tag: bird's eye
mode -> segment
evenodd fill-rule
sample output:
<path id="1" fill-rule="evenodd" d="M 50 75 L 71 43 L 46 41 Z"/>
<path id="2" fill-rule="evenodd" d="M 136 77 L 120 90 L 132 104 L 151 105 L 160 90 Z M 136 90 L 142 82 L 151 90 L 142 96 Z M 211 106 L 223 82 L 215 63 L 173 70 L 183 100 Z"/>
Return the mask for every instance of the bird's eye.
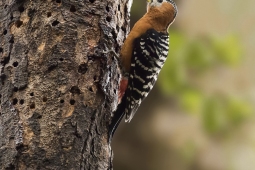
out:
<path id="1" fill-rule="evenodd" d="M 164 1 L 162 0 L 156 0 L 160 3 L 162 3 Z"/>

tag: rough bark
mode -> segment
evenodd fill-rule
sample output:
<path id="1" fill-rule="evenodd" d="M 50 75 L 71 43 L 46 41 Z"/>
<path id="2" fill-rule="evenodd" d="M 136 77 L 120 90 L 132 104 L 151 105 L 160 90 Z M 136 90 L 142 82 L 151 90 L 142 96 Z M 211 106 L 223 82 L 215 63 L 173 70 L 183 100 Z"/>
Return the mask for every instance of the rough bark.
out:
<path id="1" fill-rule="evenodd" d="M 111 120 L 111 112 L 116 107 L 119 72 L 116 59 L 111 51 L 103 52 L 109 49 L 118 52 L 128 29 L 129 16 L 128 7 L 128 0 L 17 0 L 1 0 L 0 5 L 0 100 L 0 169 L 62 169 L 112 169 L 112 152 L 108 142 L 108 126 Z"/>

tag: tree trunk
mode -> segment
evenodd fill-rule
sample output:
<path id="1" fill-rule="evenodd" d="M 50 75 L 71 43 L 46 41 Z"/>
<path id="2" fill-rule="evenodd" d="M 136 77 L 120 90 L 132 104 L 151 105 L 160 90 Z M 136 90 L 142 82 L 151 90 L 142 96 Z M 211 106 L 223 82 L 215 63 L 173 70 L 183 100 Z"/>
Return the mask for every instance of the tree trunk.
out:
<path id="1" fill-rule="evenodd" d="M 50 169 L 83 169 L 87 170 L 100 169 L 112 169 L 112 152 L 108 142 L 108 126 L 111 120 L 111 114 L 117 103 L 118 86 L 120 74 L 115 56 L 110 50 L 113 50 L 118 53 L 129 27 L 129 14 L 130 2 L 126 0 L 18 0 L 1 0 L 0 5 L 0 98 L 1 105 L 0 110 L 0 169 L 17 169 L 21 170 Z"/>

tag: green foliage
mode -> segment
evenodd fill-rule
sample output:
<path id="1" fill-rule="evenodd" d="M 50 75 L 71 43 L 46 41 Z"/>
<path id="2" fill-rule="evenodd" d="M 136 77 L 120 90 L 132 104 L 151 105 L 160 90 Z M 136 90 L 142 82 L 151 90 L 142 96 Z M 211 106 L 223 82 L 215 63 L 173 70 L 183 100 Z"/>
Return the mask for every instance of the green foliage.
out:
<path id="1" fill-rule="evenodd" d="M 241 62 L 242 50 L 240 47 L 240 43 L 236 37 L 237 36 L 231 35 L 229 35 L 222 39 L 217 38 L 213 39 L 212 40 L 212 46 L 215 51 L 215 55 L 219 61 L 229 65 L 237 65 Z"/>
<path id="2" fill-rule="evenodd" d="M 194 41 L 190 43 L 187 45 L 185 61 L 185 65 L 191 70 L 196 73 L 200 72 L 200 73 L 211 67 L 211 65 L 215 62 L 213 56 L 212 51 L 207 43 L 199 40 L 194 40 Z"/>
<path id="3" fill-rule="evenodd" d="M 223 67 L 237 66 L 242 60 L 242 49 L 237 37 L 233 35 L 229 35 L 223 38 L 207 37 L 199 37 L 194 40 L 190 40 L 178 32 L 170 32 L 170 47 L 169 56 L 160 74 L 158 84 L 164 93 L 165 94 L 175 96 L 178 100 L 184 110 L 188 113 L 200 115 L 203 121 L 204 126 L 207 131 L 215 133 L 225 131 L 239 124 L 250 116 L 252 112 L 252 107 L 248 102 L 228 96 L 220 95 L 206 96 L 204 91 L 197 87 L 195 79 L 205 76 L 207 72 L 212 72 L 220 66 Z"/>
<path id="4" fill-rule="evenodd" d="M 205 113 L 203 115 L 204 125 L 207 130 L 213 133 L 218 132 L 224 132 L 238 125 L 244 120 L 248 118 L 252 113 L 252 107 L 248 104 L 250 103 L 237 99 L 236 99 L 229 97 L 221 97 L 215 96 L 211 98 L 210 98 L 206 101 L 205 106 L 203 113 Z"/>
<path id="5" fill-rule="evenodd" d="M 187 111 L 192 114 L 196 114 L 201 113 L 203 105 L 204 97 L 199 91 L 195 90 L 187 89 L 189 90 L 184 90 L 180 96 L 180 102 L 183 108 Z"/>

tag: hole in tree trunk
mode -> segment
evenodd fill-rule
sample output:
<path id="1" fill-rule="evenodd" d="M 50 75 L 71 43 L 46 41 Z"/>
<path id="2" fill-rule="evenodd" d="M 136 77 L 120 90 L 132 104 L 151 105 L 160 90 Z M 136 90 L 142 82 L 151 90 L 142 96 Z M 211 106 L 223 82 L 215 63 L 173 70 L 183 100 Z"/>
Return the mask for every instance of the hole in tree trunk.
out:
<path id="1" fill-rule="evenodd" d="M 73 99 L 71 99 L 70 102 L 71 105 L 74 105 L 75 104 L 75 100 Z"/>
<path id="2" fill-rule="evenodd" d="M 109 23 L 110 22 L 112 18 L 109 16 L 107 16 L 106 19 Z"/>
<path id="3" fill-rule="evenodd" d="M 54 22 L 53 20 L 52 26 L 55 26 L 59 24 L 60 22 L 56 20 Z"/>
<path id="4" fill-rule="evenodd" d="M 19 103 L 22 105 L 24 104 L 24 99 L 20 99 Z"/>
<path id="5" fill-rule="evenodd" d="M 76 12 L 76 9 L 74 5 L 71 5 L 70 10 L 70 12 Z"/>
<path id="6" fill-rule="evenodd" d="M 12 105 L 16 105 L 18 101 L 17 98 L 14 98 L 12 103 L 14 104 Z"/>
<path id="7" fill-rule="evenodd" d="M 44 96 L 43 98 L 43 102 L 46 102 L 47 100 L 48 99 Z"/>
<path id="8" fill-rule="evenodd" d="M 17 67 L 18 66 L 18 62 L 16 60 L 13 64 L 14 67 Z"/>
<path id="9" fill-rule="evenodd" d="M 16 27 L 19 28 L 23 23 L 23 21 L 17 20 L 15 23 Z"/>
<path id="10" fill-rule="evenodd" d="M 23 6 L 19 6 L 21 7 L 18 7 L 19 12 L 22 13 L 24 11 L 24 7 Z"/>
<path id="11" fill-rule="evenodd" d="M 30 109 L 34 109 L 35 107 L 35 103 L 31 103 L 30 105 Z"/>
<path id="12" fill-rule="evenodd" d="M 72 88 L 71 86 L 70 92 L 74 94 L 80 94 L 80 88 L 79 90 L 78 86 L 73 86 Z"/>
<path id="13" fill-rule="evenodd" d="M 51 12 L 47 12 L 47 16 L 48 18 L 51 17 Z"/>

